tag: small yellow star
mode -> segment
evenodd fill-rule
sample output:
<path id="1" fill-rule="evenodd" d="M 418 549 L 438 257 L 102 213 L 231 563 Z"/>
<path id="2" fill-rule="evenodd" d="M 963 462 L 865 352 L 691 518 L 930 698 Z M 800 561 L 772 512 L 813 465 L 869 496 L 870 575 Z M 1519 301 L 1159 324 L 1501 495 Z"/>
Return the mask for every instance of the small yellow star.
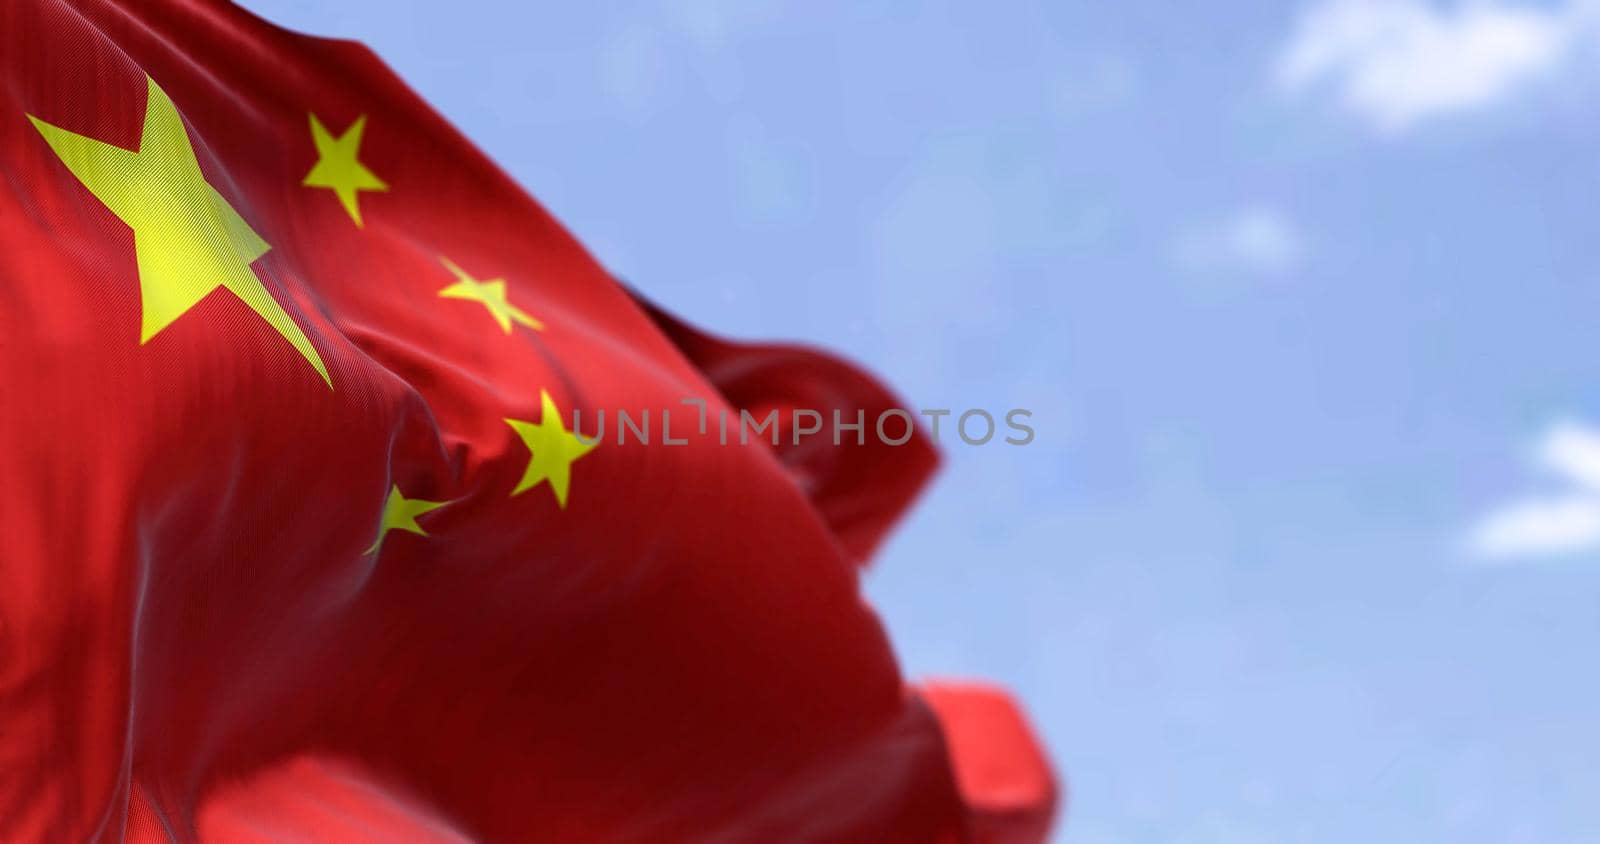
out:
<path id="1" fill-rule="evenodd" d="M 541 418 L 538 424 L 511 419 L 504 420 L 517 433 L 531 453 L 531 458 L 521 479 L 511 493 L 513 497 L 545 481 L 549 482 L 560 507 L 564 508 L 567 504 L 571 464 L 594 448 L 597 442 L 585 443 L 563 427 L 557 405 L 546 391 L 541 390 Z"/>
<path id="2" fill-rule="evenodd" d="M 140 344 L 146 343 L 219 287 L 227 289 L 282 336 L 333 387 L 326 366 L 302 330 L 268 291 L 250 265 L 271 248 L 204 178 L 180 114 L 171 99 L 147 75 L 147 100 L 138 151 L 128 150 L 54 126 L 30 115 L 29 119 L 73 175 L 133 231 L 141 302 Z"/>
<path id="3" fill-rule="evenodd" d="M 439 291 L 439 296 L 445 298 L 455 298 L 481 302 L 507 335 L 512 333 L 512 321 L 535 330 L 543 330 L 544 326 L 542 322 L 509 303 L 507 297 L 505 279 L 499 278 L 483 281 L 475 279 L 447 257 L 440 256 L 441 263 L 459 280 Z"/>
<path id="4" fill-rule="evenodd" d="M 389 187 L 357 159 L 367 117 L 360 115 L 343 134 L 335 139 L 315 114 L 309 116 L 312 138 L 320 159 L 302 181 L 304 186 L 327 188 L 335 192 L 346 211 L 358 227 L 364 227 L 358 201 L 358 190 L 387 191 Z"/>
<path id="5" fill-rule="evenodd" d="M 366 553 L 371 553 L 377 551 L 389 531 L 395 529 L 405 530 L 423 536 L 428 535 L 416 521 L 416 517 L 447 505 L 452 502 L 439 502 L 416 499 L 407 499 L 401 492 L 398 485 L 394 485 L 385 504 L 378 536 Z"/>

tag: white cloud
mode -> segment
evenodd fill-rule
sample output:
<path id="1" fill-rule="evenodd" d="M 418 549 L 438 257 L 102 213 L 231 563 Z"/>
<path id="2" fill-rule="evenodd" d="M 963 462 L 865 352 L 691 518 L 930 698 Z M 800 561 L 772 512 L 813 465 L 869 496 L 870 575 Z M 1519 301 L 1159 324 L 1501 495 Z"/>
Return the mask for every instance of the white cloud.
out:
<path id="1" fill-rule="evenodd" d="M 1556 70 L 1599 31 L 1593 0 L 1567 0 L 1563 5 L 1539 7 L 1496 0 L 1444 4 L 1423 0 L 1321 0 L 1304 14 L 1294 35 L 1278 59 L 1278 83 L 1295 95 L 1322 84 L 1334 91 L 1342 105 L 1385 133 L 1400 133 L 1429 118 L 1493 106 Z"/>
<path id="2" fill-rule="evenodd" d="M 1510 504 L 1486 518 L 1473 532 L 1471 547 L 1480 557 L 1501 559 L 1514 557 L 1545 556 L 1583 551 L 1600 547 L 1600 497 L 1571 493 L 1565 496 L 1527 499 Z"/>
<path id="3" fill-rule="evenodd" d="M 1298 266 L 1304 252 L 1303 241 L 1296 227 L 1280 211 L 1265 207 L 1248 207 L 1221 220 L 1194 228 L 1180 237 L 1176 249 L 1176 257 L 1181 265 L 1191 270 L 1237 272 L 1271 275 L 1281 274 Z"/>
<path id="4" fill-rule="evenodd" d="M 1562 475 L 1593 492 L 1600 493 L 1600 432 L 1575 422 L 1568 421 L 1554 425 L 1541 442 L 1538 451 L 1538 462 L 1548 470 Z"/>
<path id="5" fill-rule="evenodd" d="M 1490 513 L 1470 532 L 1468 547 L 1478 557 L 1497 560 L 1571 554 L 1600 549 L 1600 431 L 1577 422 L 1568 421 L 1553 425 L 1540 440 L 1533 454 L 1535 464 L 1547 472 L 1564 477 L 1573 487 L 1560 494 L 1522 497 Z"/>

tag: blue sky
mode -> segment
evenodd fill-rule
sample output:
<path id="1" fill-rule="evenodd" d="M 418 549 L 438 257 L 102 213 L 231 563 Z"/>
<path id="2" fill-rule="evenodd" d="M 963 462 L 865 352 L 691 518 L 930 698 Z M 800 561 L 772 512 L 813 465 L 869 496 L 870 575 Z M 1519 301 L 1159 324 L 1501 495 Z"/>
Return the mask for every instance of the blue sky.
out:
<path id="1" fill-rule="evenodd" d="M 558 215 L 605 263 L 671 309 L 720 333 L 816 341 L 883 373 L 917 407 L 1033 408 L 1038 440 L 1026 448 L 952 446 L 945 473 L 884 554 L 867 583 L 912 674 L 994 677 L 1026 699 L 1073 791 L 1061 840 L 1087 842 L 1600 841 L 1600 682 L 1593 671 L 1600 630 L 1600 296 L 1593 259 L 1600 250 L 1600 8 L 1585 1 L 1463 3 L 1350 0 L 1072 3 L 744 3 L 721 0 L 576 4 L 401 0 L 248 0 L 243 4 L 294 29 L 363 39 Z"/>

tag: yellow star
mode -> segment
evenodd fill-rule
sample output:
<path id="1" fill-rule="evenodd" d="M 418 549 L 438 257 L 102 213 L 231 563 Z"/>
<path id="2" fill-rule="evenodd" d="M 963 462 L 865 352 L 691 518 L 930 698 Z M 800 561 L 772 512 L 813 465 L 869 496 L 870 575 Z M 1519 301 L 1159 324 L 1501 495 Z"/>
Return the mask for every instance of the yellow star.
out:
<path id="1" fill-rule="evenodd" d="M 394 485 L 385 504 L 378 537 L 366 553 L 377 551 L 389 530 L 400 529 L 427 537 L 427 533 L 416 522 L 416 517 L 447 505 L 452 502 L 439 502 L 405 498 L 397 485 Z"/>
<path id="2" fill-rule="evenodd" d="M 283 336 L 332 387 L 327 368 L 305 334 L 266 289 L 249 265 L 271 248 L 204 178 L 179 113 L 171 100 L 147 75 L 147 102 L 138 151 L 131 151 L 56 127 L 28 114 L 29 119 L 73 175 L 111 211 L 133 229 L 142 305 L 141 344 L 145 343 L 220 286 L 227 289 Z"/>
<path id="3" fill-rule="evenodd" d="M 521 479 L 511 493 L 513 497 L 544 481 L 548 480 L 561 509 L 567 504 L 571 464 L 594 448 L 597 442 L 584 443 L 574 434 L 564 429 L 557 406 L 546 391 L 541 390 L 541 419 L 537 424 L 511 419 L 504 420 L 517 433 L 531 453 L 530 461 Z"/>
<path id="4" fill-rule="evenodd" d="M 535 330 L 543 330 L 543 323 L 508 302 L 505 279 L 499 278 L 483 281 L 475 279 L 447 257 L 440 256 L 441 263 L 459 279 L 455 283 L 440 290 L 439 297 L 478 301 L 483 304 L 506 334 L 511 334 L 513 321 Z"/>
<path id="5" fill-rule="evenodd" d="M 309 116 L 312 138 L 320 159 L 302 181 L 305 186 L 328 188 L 335 192 L 346 211 L 358 227 L 364 227 L 358 201 L 358 190 L 387 191 L 389 187 L 357 159 L 367 117 L 361 114 L 340 137 L 334 138 L 313 112 Z"/>

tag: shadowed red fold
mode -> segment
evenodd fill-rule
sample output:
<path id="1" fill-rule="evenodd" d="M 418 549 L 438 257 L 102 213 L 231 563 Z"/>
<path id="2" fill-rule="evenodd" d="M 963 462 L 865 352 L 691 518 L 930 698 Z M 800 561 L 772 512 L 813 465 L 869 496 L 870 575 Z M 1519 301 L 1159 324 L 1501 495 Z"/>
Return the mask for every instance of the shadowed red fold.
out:
<path id="1" fill-rule="evenodd" d="M 746 411 L 757 423 L 776 409 L 779 421 L 775 451 L 850 556 L 864 564 L 937 468 L 939 455 L 915 421 L 916 410 L 897 400 L 882 384 L 855 367 L 823 352 L 795 345 L 734 343 L 699 331 L 650 302 L 640 302 L 670 340 L 698 368 L 733 409 Z M 806 408 L 819 414 L 820 433 L 795 438 L 792 410 Z M 729 422 L 730 437 L 737 437 L 737 414 Z M 707 427 L 720 434 L 719 420 L 708 420 Z"/>
<path id="2" fill-rule="evenodd" d="M 1054 787 L 1027 730 L 992 706 L 906 687 L 879 621 L 861 599 L 857 568 L 931 471 L 935 455 L 920 437 L 904 446 L 721 442 L 684 436 L 697 397 L 711 414 L 765 407 L 882 411 L 894 399 L 856 369 L 810 351 L 715 342 L 638 303 L 544 210 L 358 44 L 292 34 L 216 0 L 10 0 L 0 4 L 0 587 L 0 841 L 1034 840 L 1044 834 Z M 648 421 L 649 443 L 618 436 L 621 413 Z M 592 446 L 571 434 L 576 411 L 587 434 L 606 428 Z"/>

